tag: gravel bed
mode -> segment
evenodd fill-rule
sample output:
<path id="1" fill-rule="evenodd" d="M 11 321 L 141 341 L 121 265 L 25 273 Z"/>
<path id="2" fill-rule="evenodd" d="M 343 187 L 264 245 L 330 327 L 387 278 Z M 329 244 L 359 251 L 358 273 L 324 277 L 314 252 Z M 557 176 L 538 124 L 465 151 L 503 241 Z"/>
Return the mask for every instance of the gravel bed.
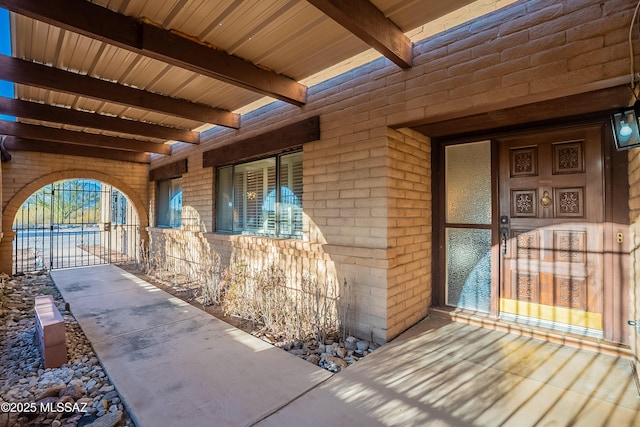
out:
<path id="1" fill-rule="evenodd" d="M 86 337 L 73 316 L 65 308 L 65 303 L 48 274 L 43 273 L 14 276 L 0 275 L 0 376 L 0 426 L 95 427 L 134 426 L 119 395 L 110 381 Z M 67 362 L 58 368 L 45 368 L 34 338 L 35 334 L 34 303 L 35 296 L 51 294 L 65 322 L 67 353 Z"/>

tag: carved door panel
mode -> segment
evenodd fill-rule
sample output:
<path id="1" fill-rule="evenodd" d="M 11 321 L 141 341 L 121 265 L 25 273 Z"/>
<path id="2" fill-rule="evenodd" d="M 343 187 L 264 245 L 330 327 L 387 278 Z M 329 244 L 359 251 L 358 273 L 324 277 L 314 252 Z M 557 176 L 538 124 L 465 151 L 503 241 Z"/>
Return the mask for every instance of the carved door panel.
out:
<path id="1" fill-rule="evenodd" d="M 604 211 L 601 139 L 599 128 L 557 131 L 500 139 L 500 177 L 501 269 L 499 309 L 503 317 L 535 323 L 544 326 L 600 336 L 603 328 L 603 228 Z"/>

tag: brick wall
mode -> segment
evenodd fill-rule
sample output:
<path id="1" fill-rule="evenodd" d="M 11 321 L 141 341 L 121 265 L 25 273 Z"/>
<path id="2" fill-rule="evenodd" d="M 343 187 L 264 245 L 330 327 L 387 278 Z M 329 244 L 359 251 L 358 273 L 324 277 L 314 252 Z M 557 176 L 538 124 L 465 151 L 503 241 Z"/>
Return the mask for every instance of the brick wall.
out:
<path id="1" fill-rule="evenodd" d="M 213 225 L 215 222 L 213 218 L 213 202 L 212 197 L 214 186 L 214 168 L 202 168 L 202 157 L 199 153 L 188 157 L 188 172 L 183 175 L 183 216 L 182 221 L 184 229 L 196 232 L 209 232 L 213 231 Z"/>
<path id="2" fill-rule="evenodd" d="M 640 150 L 629 150 L 629 178 L 630 192 L 629 196 L 630 218 L 630 250 L 631 254 L 630 261 L 630 302 L 629 319 L 640 319 Z M 634 333 L 630 327 L 631 338 L 630 342 L 635 358 L 636 374 L 640 373 L 640 359 L 637 358 L 640 353 L 640 334 Z"/>
<path id="3" fill-rule="evenodd" d="M 431 172 L 430 141 L 424 135 L 406 129 L 399 131 L 389 131 L 389 153 L 390 165 L 389 169 L 388 218 L 389 268 L 387 272 L 387 335 L 395 336 L 417 322 L 427 314 L 427 308 L 431 302 L 431 256 L 432 252 L 431 237 Z"/>
<path id="4" fill-rule="evenodd" d="M 11 231 L 14 218 L 20 206 L 31 194 L 47 184 L 60 180 L 75 178 L 95 179 L 112 185 L 118 189 L 130 199 L 138 211 L 143 231 L 147 224 L 148 214 L 148 165 L 99 159 L 92 159 L 73 156 L 17 151 L 12 153 L 12 161 L 2 164 L 2 210 L 2 229 L 5 235 L 0 242 L 0 271 L 11 273 L 13 235 Z"/>
<path id="5" fill-rule="evenodd" d="M 430 146 L 428 139 L 409 131 L 390 130 L 415 121 L 434 121 L 516 106 L 626 83 L 629 66 L 627 39 L 628 27 L 635 4 L 632 0 L 588 1 L 519 1 L 479 19 L 459 25 L 455 22 L 440 23 L 446 30 L 414 44 L 414 68 L 402 71 L 382 57 L 309 88 L 307 105 L 300 108 L 276 102 L 244 115 L 240 131 L 217 128 L 203 134 L 201 146 L 177 145 L 172 159 L 160 159 L 156 165 L 189 156 L 189 172 L 184 178 L 184 204 L 194 208 L 209 243 L 228 260 L 241 256 L 260 262 L 273 259 L 290 266 L 292 278 L 312 265 L 319 265 L 338 282 L 347 283 L 353 299 L 351 316 L 359 335 L 386 342 L 426 314 L 431 294 L 431 249 Z M 214 171 L 198 170 L 197 158 L 206 150 L 268 131 L 312 115 L 320 115 L 321 140 L 304 145 L 304 196 L 305 230 L 303 242 L 210 234 L 214 224 L 213 197 Z"/>

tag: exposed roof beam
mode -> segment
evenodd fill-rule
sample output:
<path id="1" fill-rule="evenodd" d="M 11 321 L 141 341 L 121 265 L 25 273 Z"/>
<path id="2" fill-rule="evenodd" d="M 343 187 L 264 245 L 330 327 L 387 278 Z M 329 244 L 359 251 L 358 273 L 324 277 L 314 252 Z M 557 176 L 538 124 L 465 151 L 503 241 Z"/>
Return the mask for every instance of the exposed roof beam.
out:
<path id="1" fill-rule="evenodd" d="M 412 68 L 412 42 L 399 28 L 368 0 L 308 0 L 310 3 L 385 56 L 390 60 L 403 69 Z"/>
<path id="2" fill-rule="evenodd" d="M 4 141 L 4 145 L 7 150 L 18 151 L 31 151 L 87 157 L 142 163 L 150 164 L 150 156 L 146 153 L 108 149 L 99 147 L 81 146 L 71 144 L 59 143 L 52 144 L 50 142 L 26 138 L 7 136 Z"/>
<path id="3" fill-rule="evenodd" d="M 251 63 L 226 53 L 195 42 L 158 27 L 144 23 L 142 27 L 142 54 L 153 58 L 221 81 L 275 98 L 297 106 L 303 106 L 306 102 L 307 87 L 294 80 L 279 74 L 257 67 Z"/>
<path id="4" fill-rule="evenodd" d="M 0 114 L 55 123 L 61 123 L 75 126 L 92 128 L 133 135 L 138 135 L 167 140 L 198 144 L 200 140 L 200 134 L 197 132 L 131 120 L 110 116 L 40 103 L 4 97 L 0 97 Z"/>
<path id="5" fill-rule="evenodd" d="M 453 135 L 462 135 L 486 132 L 492 130 L 495 134 L 495 129 L 509 129 L 515 127 L 520 127 L 537 122 L 549 122 L 566 119 L 571 116 L 584 116 L 618 109 L 627 105 L 631 93 L 627 84 L 605 88 L 521 105 L 508 102 L 499 108 L 494 105 L 484 111 L 477 111 L 465 113 L 458 112 L 430 118 L 424 121 L 394 125 L 393 128 L 409 127 L 432 138 L 449 137 Z"/>
<path id="6" fill-rule="evenodd" d="M 0 79 L 22 84 L 89 97 L 119 104 L 158 112 L 202 122 L 234 128 L 239 128 L 240 119 L 239 115 L 215 108 L 181 99 L 174 98 L 99 79 L 4 55 L 0 55 Z"/>
<path id="7" fill-rule="evenodd" d="M 148 152 L 167 155 L 171 154 L 171 146 L 167 144 L 162 144 L 151 142 L 87 133 L 36 125 L 0 120 L 0 134 L 8 135 L 39 140 L 99 147 L 116 149 L 128 151 Z"/>
<path id="8" fill-rule="evenodd" d="M 320 123 L 319 116 L 313 116 L 306 119 L 239 141 L 203 152 L 203 167 L 214 167 L 252 158 L 257 158 L 265 153 L 281 151 L 303 145 L 303 144 L 320 139 Z"/>
<path id="9" fill-rule="evenodd" d="M 180 67 L 299 106 L 306 104 L 307 87 L 290 78 L 259 67 L 240 58 L 165 30 L 113 11 L 85 0 L 0 0 L 0 6 L 20 14 L 150 57 L 160 60 L 172 65 Z"/>

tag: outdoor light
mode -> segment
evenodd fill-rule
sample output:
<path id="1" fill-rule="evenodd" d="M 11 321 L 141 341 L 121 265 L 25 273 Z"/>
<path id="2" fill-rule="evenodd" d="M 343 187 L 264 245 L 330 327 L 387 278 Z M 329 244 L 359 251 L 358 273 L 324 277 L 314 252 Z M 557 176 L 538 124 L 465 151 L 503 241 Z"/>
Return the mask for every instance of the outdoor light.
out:
<path id="1" fill-rule="evenodd" d="M 615 143 L 617 150 L 625 150 L 633 148 L 640 147 L 640 136 L 638 118 L 640 115 L 640 101 L 636 101 L 633 107 L 628 107 L 613 114 L 612 119 L 612 129 Z"/>

